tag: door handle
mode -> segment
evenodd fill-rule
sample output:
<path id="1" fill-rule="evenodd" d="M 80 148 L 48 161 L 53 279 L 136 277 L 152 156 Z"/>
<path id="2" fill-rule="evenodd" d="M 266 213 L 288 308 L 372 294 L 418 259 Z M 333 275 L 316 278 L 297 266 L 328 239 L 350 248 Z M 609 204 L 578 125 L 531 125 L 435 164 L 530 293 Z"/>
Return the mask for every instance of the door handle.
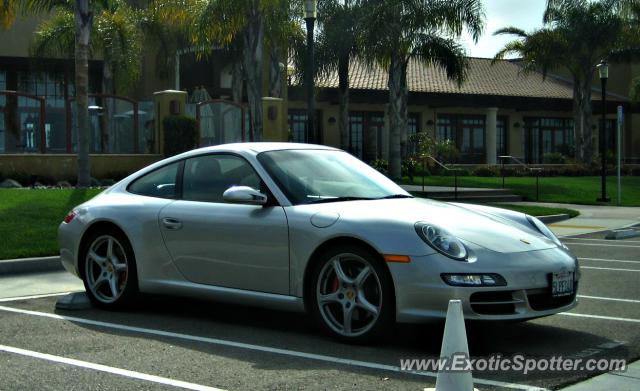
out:
<path id="1" fill-rule="evenodd" d="M 162 222 L 166 229 L 173 230 L 178 230 L 182 228 L 182 223 L 178 220 L 174 218 L 167 218 L 162 218 Z"/>

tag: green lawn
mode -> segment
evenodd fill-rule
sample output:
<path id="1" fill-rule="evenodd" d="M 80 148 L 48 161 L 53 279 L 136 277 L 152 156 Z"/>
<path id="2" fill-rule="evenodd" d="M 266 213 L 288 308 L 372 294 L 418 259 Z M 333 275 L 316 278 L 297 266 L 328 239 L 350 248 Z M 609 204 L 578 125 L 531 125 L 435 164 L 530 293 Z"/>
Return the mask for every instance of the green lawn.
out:
<path id="1" fill-rule="evenodd" d="M 38 256 L 45 256 L 58 254 L 57 235 L 57 227 L 70 209 L 100 193 L 99 189 L 0 189 L 0 242 L 0 259 L 7 259 Z"/>
<path id="2" fill-rule="evenodd" d="M 599 204 L 595 199 L 600 197 L 600 177 L 590 176 L 588 177 L 540 177 L 540 202 L 550 202 L 584 204 Z M 505 182 L 505 187 L 512 190 L 516 194 L 524 196 L 528 201 L 536 201 L 535 177 L 506 177 Z M 640 177 L 622 177 L 622 206 L 640 206 Z M 458 177 L 458 187 L 498 188 L 502 187 L 502 177 Z M 454 178 L 442 176 L 427 176 L 424 184 L 431 186 L 453 186 Z M 613 201 L 607 205 L 615 205 L 617 191 L 616 190 L 616 177 L 608 177 L 607 186 L 608 195 Z M 422 177 L 414 177 L 413 185 L 422 185 Z M 409 181 L 406 177 L 402 183 L 409 184 Z"/>

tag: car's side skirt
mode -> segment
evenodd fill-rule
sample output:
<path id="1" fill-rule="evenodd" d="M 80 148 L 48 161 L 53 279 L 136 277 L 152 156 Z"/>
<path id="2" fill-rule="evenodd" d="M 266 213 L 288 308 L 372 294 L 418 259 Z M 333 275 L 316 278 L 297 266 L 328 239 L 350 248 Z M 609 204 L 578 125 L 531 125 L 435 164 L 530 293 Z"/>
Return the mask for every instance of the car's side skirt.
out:
<path id="1" fill-rule="evenodd" d="M 201 299 L 207 299 L 229 303 L 244 305 L 257 306 L 281 310 L 301 312 L 305 310 L 303 298 L 299 297 L 238 289 L 200 284 L 183 281 L 164 281 L 162 280 L 148 281 L 141 282 L 141 291 L 148 293 L 166 294 L 179 296 L 183 296 Z"/>

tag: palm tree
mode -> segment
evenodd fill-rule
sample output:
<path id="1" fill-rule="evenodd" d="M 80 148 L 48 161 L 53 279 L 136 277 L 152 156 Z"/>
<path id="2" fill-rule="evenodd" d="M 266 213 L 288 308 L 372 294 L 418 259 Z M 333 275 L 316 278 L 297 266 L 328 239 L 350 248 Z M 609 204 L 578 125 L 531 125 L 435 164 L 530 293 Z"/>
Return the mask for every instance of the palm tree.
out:
<path id="1" fill-rule="evenodd" d="M 125 2 L 116 0 L 109 0 L 105 3 L 107 7 L 98 11 L 95 16 L 95 27 L 92 32 L 90 54 L 101 53 L 104 59 L 103 70 L 103 93 L 110 94 L 115 94 L 130 90 L 139 77 L 142 51 L 142 35 L 139 23 L 141 11 L 133 10 Z M 51 18 L 44 21 L 36 28 L 30 49 L 32 55 L 38 57 L 46 57 L 61 56 L 69 59 L 73 56 L 75 44 L 74 19 L 73 8 L 58 9 Z"/>
<path id="2" fill-rule="evenodd" d="M 225 47 L 234 42 L 241 50 L 242 68 L 244 74 L 251 117 L 251 125 L 255 141 L 262 140 L 262 78 L 265 24 L 265 10 L 276 5 L 279 0 L 211 0 L 192 3 L 192 12 L 193 18 L 189 23 L 193 33 L 193 42 L 207 52 L 215 47 Z M 189 21 L 189 15 L 181 21 Z"/>
<path id="3" fill-rule="evenodd" d="M 550 70 L 564 67 L 573 77 L 573 98 L 574 136 L 576 151 L 576 158 L 583 163 L 592 163 L 594 152 L 592 126 L 592 82 L 596 65 L 603 60 L 620 60 L 632 58 L 637 55 L 638 29 L 633 24 L 629 16 L 633 9 L 638 9 L 638 1 L 622 0 L 601 0 L 597 1 L 579 0 L 548 0 L 543 20 L 544 27 L 528 33 L 516 27 L 509 27 L 498 30 L 493 35 L 508 34 L 518 38 L 508 43 L 495 55 L 495 59 L 501 59 L 508 55 L 515 54 L 520 58 L 524 72 L 541 71 L 545 77 Z"/>
<path id="4" fill-rule="evenodd" d="M 78 127 L 78 186 L 85 187 L 90 185 L 89 137 L 88 90 L 88 69 L 89 47 L 94 15 L 94 7 L 102 5 L 103 1 L 96 1 L 94 5 L 90 7 L 89 0 L 74 0 L 73 4 L 75 27 L 74 25 L 75 41 L 75 76 L 77 115 L 76 123 Z M 71 5 L 72 0 L 27 0 L 23 1 L 11 0 L 3 0 L 0 4 L 0 23 L 3 28 L 8 28 L 13 24 L 18 13 L 29 14 L 38 14 L 55 10 L 60 8 L 65 9 Z"/>
<path id="5" fill-rule="evenodd" d="M 318 4 L 318 18 L 319 32 L 316 39 L 315 51 L 316 49 L 314 76 L 325 77 L 337 71 L 339 82 L 339 121 L 340 147 L 346 150 L 349 146 L 349 64 L 351 60 L 357 57 L 359 52 L 358 39 L 361 28 L 361 0 L 325 0 Z M 302 38 L 299 42 L 294 40 L 293 55 L 298 80 L 306 80 L 305 75 L 308 70 L 306 44 Z"/>
<path id="6" fill-rule="evenodd" d="M 364 59 L 372 66 L 376 64 L 388 70 L 390 142 L 389 174 L 394 179 L 401 179 L 402 144 L 407 141 L 407 107 L 408 93 L 406 76 L 408 63 L 412 60 L 442 68 L 449 79 L 462 83 L 465 78 L 468 65 L 464 50 L 458 41 L 464 29 L 470 32 L 475 41 L 481 33 L 484 25 L 484 11 L 480 0 L 446 0 L 425 2 L 420 0 L 363 0 L 363 7 L 367 10 L 362 22 L 365 27 L 360 47 L 363 51 Z"/>

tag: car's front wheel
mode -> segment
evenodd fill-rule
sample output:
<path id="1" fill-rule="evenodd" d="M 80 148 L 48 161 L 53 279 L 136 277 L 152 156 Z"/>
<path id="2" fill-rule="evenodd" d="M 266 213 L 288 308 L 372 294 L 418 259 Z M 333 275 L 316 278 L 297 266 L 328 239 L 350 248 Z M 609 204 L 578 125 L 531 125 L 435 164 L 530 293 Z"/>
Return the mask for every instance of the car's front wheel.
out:
<path id="1" fill-rule="evenodd" d="M 135 260 L 132 248 L 127 238 L 120 232 L 116 230 L 109 230 L 91 234 L 86 243 L 83 250 L 83 280 L 87 294 L 93 303 L 100 307 L 108 309 L 118 308 L 130 303 L 137 292 L 137 277 Z"/>
<path id="2" fill-rule="evenodd" d="M 347 342 L 363 342 L 383 333 L 394 320 L 394 299 L 392 282 L 379 257 L 366 248 L 355 246 L 338 246 L 322 254 L 314 269 L 311 281 L 313 289 L 312 304 L 315 317 L 324 328 L 337 338 Z"/>

